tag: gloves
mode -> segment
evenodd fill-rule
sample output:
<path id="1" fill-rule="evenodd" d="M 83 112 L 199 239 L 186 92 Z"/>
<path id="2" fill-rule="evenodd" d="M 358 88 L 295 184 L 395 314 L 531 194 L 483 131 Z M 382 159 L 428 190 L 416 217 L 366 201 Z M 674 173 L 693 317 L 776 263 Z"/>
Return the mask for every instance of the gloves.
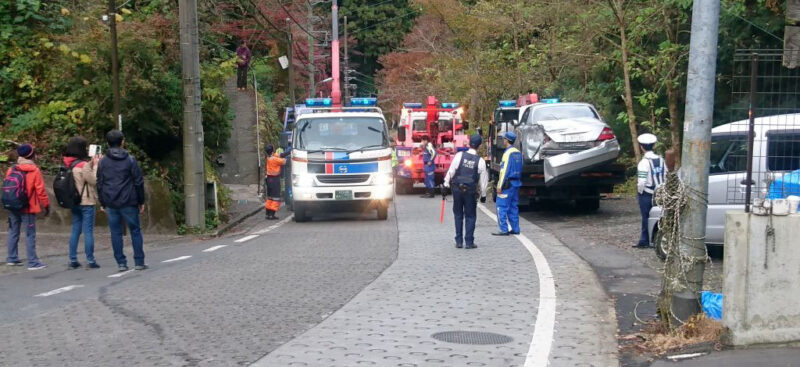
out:
<path id="1" fill-rule="evenodd" d="M 49 206 L 45 206 L 43 210 L 43 214 L 45 217 L 49 216 L 50 212 L 50 208 Z"/>
<path id="2" fill-rule="evenodd" d="M 445 187 L 443 186 L 441 190 L 442 192 L 442 197 L 443 199 L 450 194 L 450 189 L 449 187 Z"/>
<path id="3" fill-rule="evenodd" d="M 480 198 L 480 203 L 484 203 L 486 202 L 486 198 L 487 197 L 483 196 Z"/>

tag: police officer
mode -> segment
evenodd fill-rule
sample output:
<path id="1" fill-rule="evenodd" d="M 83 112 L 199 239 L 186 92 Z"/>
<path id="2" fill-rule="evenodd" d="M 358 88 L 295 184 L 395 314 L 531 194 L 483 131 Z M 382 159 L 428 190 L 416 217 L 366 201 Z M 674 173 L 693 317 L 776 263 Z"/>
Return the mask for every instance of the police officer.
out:
<path id="1" fill-rule="evenodd" d="M 653 195 L 655 190 L 665 182 L 667 167 L 664 159 L 653 151 L 654 146 L 657 141 L 657 136 L 648 133 L 640 135 L 637 139 L 644 154 L 637 167 L 637 195 L 641 216 L 641 231 L 640 238 L 637 244 L 632 247 L 645 248 L 650 246 L 650 239 L 648 231 L 648 225 L 649 213 L 653 205 Z"/>
<path id="2" fill-rule="evenodd" d="M 453 210 L 456 230 L 455 243 L 456 248 L 461 248 L 465 244 L 465 249 L 472 249 L 477 247 L 474 242 L 474 234 L 476 219 L 478 188 L 480 188 L 480 201 L 485 203 L 488 180 L 488 174 L 484 160 L 479 157 L 477 150 L 482 142 L 481 136 L 476 134 L 471 136 L 469 142 L 470 148 L 466 151 L 458 152 L 453 159 L 444 179 L 443 199 L 452 188 L 453 198 Z M 463 226 L 466 226 L 466 234 L 463 233 Z"/>
<path id="3" fill-rule="evenodd" d="M 502 157 L 501 168 L 496 190 L 497 194 L 496 207 L 499 231 L 491 234 L 498 236 L 503 236 L 520 233 L 518 204 L 519 198 L 519 187 L 521 186 L 522 156 L 519 150 L 514 147 L 513 145 L 517 138 L 514 132 L 508 131 L 502 135 L 504 142 L 506 148 Z M 507 230 L 510 223 L 511 231 Z"/>
<path id="4" fill-rule="evenodd" d="M 428 136 L 423 136 L 422 139 L 423 156 L 424 176 L 424 181 L 426 189 L 426 194 L 421 196 L 424 198 L 434 198 L 435 178 L 435 171 L 436 167 L 435 162 L 437 156 L 437 152 L 429 140 Z"/>

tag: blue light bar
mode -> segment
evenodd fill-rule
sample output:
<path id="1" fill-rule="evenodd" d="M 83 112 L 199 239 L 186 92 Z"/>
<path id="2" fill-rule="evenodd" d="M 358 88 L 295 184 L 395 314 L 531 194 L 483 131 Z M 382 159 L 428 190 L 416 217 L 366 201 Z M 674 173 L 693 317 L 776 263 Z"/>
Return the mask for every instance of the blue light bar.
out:
<path id="1" fill-rule="evenodd" d="M 354 97 L 350 99 L 350 102 L 351 106 L 376 106 L 377 102 L 377 98 L 368 98 Z"/>
<path id="2" fill-rule="evenodd" d="M 542 99 L 541 101 L 542 103 L 551 104 L 555 104 L 560 102 L 560 99 L 558 98 L 549 98 L 547 99 Z"/>
<path id="3" fill-rule="evenodd" d="M 517 102 L 514 100 L 502 100 L 500 101 L 499 102 L 499 107 L 515 107 L 517 106 Z"/>
<path id="4" fill-rule="evenodd" d="M 441 106 L 441 108 L 448 109 L 453 109 L 458 108 L 460 104 L 458 103 L 442 103 Z"/>
<path id="5" fill-rule="evenodd" d="M 422 108 L 423 106 L 423 104 L 418 102 L 413 102 L 415 103 L 403 103 L 403 107 L 406 108 Z"/>
<path id="6" fill-rule="evenodd" d="M 308 107 L 330 107 L 332 104 L 332 100 L 329 98 L 309 98 L 305 100 L 305 106 Z"/>

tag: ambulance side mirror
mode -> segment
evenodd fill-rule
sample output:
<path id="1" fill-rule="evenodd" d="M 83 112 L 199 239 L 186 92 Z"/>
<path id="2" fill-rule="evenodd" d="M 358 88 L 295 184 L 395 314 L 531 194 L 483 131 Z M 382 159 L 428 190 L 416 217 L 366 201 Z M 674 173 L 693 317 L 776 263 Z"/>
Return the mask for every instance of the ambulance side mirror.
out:
<path id="1" fill-rule="evenodd" d="M 405 141 L 406 139 L 406 131 L 405 127 L 402 127 L 398 129 L 397 133 L 398 141 Z"/>

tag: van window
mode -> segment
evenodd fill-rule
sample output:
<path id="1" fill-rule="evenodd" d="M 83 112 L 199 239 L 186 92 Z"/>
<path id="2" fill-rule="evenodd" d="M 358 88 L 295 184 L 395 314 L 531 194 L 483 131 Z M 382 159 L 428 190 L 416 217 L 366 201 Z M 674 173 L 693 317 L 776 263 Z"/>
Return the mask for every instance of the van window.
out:
<path id="1" fill-rule="evenodd" d="M 527 124 L 528 122 L 531 110 L 531 108 L 527 108 L 521 117 L 519 121 L 519 122 L 523 124 Z"/>
<path id="2" fill-rule="evenodd" d="M 710 174 L 717 174 L 737 172 L 742 172 L 746 171 L 747 161 L 747 139 L 746 135 L 721 135 L 712 137 L 710 157 Z"/>
<path id="3" fill-rule="evenodd" d="M 769 171 L 792 171 L 800 169 L 800 132 L 793 132 L 789 133 L 768 133 L 767 144 L 767 166 Z"/>

